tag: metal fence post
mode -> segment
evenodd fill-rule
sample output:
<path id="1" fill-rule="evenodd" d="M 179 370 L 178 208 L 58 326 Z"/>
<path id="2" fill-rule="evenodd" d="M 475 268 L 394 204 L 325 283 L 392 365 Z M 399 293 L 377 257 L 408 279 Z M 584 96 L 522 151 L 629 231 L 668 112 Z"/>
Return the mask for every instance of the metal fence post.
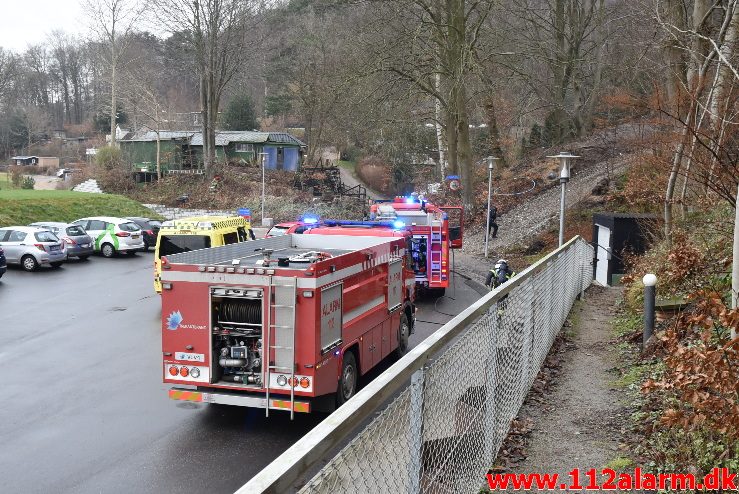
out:
<path id="1" fill-rule="evenodd" d="M 495 449 L 497 450 L 495 442 L 498 435 L 498 426 L 496 410 L 498 406 L 498 398 L 496 393 L 498 360 L 497 356 L 498 336 L 498 326 L 497 322 L 498 304 L 494 302 L 488 310 L 487 316 L 490 320 L 490 326 L 491 330 L 488 339 L 488 354 L 487 365 L 485 371 L 486 386 L 485 397 L 485 424 L 487 424 L 486 431 L 484 456 L 492 461 Z"/>
<path id="2" fill-rule="evenodd" d="M 408 418 L 409 420 L 409 449 L 410 453 L 408 494 L 415 494 L 420 492 L 422 468 L 423 429 L 424 411 L 424 368 L 422 367 L 414 372 L 411 377 L 410 390 L 410 402 Z"/>
<path id="3" fill-rule="evenodd" d="M 657 277 L 653 274 L 646 274 L 643 278 L 643 283 L 645 287 L 644 294 L 644 327 L 642 349 L 646 348 L 647 342 L 654 332 L 655 322 L 655 307 L 656 289 Z"/>

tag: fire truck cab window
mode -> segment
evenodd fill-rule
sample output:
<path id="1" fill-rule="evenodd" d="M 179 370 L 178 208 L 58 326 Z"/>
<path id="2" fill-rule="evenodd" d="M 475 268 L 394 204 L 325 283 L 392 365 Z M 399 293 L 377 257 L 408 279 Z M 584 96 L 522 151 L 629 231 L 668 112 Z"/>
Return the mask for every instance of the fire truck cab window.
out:
<path id="1" fill-rule="evenodd" d="M 231 232 L 233 233 L 228 233 L 223 235 L 223 245 L 227 245 L 239 242 L 238 234 L 235 232 Z"/>
<path id="2" fill-rule="evenodd" d="M 159 253 L 160 257 L 174 254 L 207 248 L 211 247 L 211 240 L 209 236 L 199 235 L 173 235 L 171 236 L 163 235 L 160 240 L 160 244 Z"/>
<path id="3" fill-rule="evenodd" d="M 244 227 L 238 227 L 237 230 L 238 237 L 238 241 L 240 242 L 248 240 L 248 236 L 246 231 Z"/>

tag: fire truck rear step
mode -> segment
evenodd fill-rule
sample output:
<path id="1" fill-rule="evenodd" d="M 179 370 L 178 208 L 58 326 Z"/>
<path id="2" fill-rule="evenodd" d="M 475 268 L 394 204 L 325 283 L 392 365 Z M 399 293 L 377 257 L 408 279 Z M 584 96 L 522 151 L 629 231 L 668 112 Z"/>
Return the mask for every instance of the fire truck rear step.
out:
<path id="1" fill-rule="evenodd" d="M 174 400 L 227 405 L 243 406 L 255 408 L 261 408 L 277 410 L 288 410 L 292 407 L 291 414 L 298 412 L 306 413 L 310 412 L 311 407 L 311 403 L 307 401 L 284 400 L 278 397 L 268 398 L 261 396 L 252 396 L 241 393 L 217 392 L 196 390 L 174 387 L 169 390 L 169 398 Z"/>
<path id="2" fill-rule="evenodd" d="M 293 284 L 273 284 L 274 279 L 271 275 L 269 279 L 268 292 L 269 309 L 267 316 L 267 330 L 265 340 L 268 347 L 266 373 L 265 379 L 267 402 L 270 398 L 271 372 L 275 371 L 290 374 L 287 381 L 290 386 L 290 404 L 291 420 L 294 416 L 295 406 L 294 383 L 296 382 L 295 375 L 295 336 L 297 288 L 298 282 L 297 278 L 292 278 Z M 268 417 L 270 407 L 265 406 L 265 412 Z M 271 318 L 274 310 L 274 322 Z M 272 354 L 274 350 L 274 361 L 272 361 Z"/>

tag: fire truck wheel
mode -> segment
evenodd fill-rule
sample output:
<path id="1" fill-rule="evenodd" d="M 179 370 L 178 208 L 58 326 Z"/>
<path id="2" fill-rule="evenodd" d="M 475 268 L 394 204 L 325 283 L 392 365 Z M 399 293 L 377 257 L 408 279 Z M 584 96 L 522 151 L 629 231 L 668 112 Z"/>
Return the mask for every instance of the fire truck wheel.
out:
<path id="1" fill-rule="evenodd" d="M 402 314 L 400 318 L 400 322 L 398 332 L 398 340 L 399 344 L 395 351 L 395 357 L 399 359 L 407 353 L 409 345 L 410 326 L 406 314 Z"/>
<path id="2" fill-rule="evenodd" d="M 358 374 L 355 356 L 353 352 L 349 351 L 344 354 L 341 375 L 337 392 L 337 406 L 340 406 L 350 399 L 356 393 Z"/>

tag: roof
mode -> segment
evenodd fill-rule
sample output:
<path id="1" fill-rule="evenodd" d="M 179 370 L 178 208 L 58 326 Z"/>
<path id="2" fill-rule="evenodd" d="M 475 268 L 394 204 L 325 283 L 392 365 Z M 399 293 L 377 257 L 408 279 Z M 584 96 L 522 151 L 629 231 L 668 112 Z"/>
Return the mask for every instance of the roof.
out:
<path id="1" fill-rule="evenodd" d="M 10 159 L 15 160 L 22 160 L 34 158 L 38 158 L 38 156 L 34 155 L 30 155 L 32 156 L 15 156 Z"/>
<path id="2" fill-rule="evenodd" d="M 119 139 L 119 141 L 144 142 L 155 141 L 157 140 L 157 132 L 149 130 L 145 130 L 137 133 L 129 133 L 125 135 L 123 139 Z M 173 131 L 163 130 L 159 132 L 159 140 L 189 139 L 198 133 L 191 131 Z"/>
<path id="3" fill-rule="evenodd" d="M 126 223 L 131 221 L 126 218 L 119 217 L 103 216 L 93 216 L 91 217 L 87 217 L 81 218 L 74 221 L 87 220 L 98 220 L 113 223 Z"/>
<path id="4" fill-rule="evenodd" d="M 20 231 L 28 233 L 33 233 L 41 231 L 48 231 L 44 228 L 31 226 L 8 226 L 6 227 L 1 227 L 0 230 L 11 230 Z"/>
<path id="5" fill-rule="evenodd" d="M 600 213 L 595 213 L 594 217 L 608 218 L 621 219 L 652 219 L 657 220 L 662 218 L 662 215 L 657 214 L 643 213 L 615 213 L 604 212 Z"/>
<path id="6" fill-rule="evenodd" d="M 288 133 L 282 132 L 235 131 L 217 131 L 215 136 L 216 140 L 216 146 L 227 146 L 231 143 L 248 143 L 261 144 L 265 143 L 282 144 L 303 147 L 307 145 L 299 139 Z M 159 132 L 159 140 L 188 139 L 191 146 L 203 146 L 203 137 L 201 132 L 185 131 L 170 131 L 164 130 Z M 154 131 L 147 130 L 138 133 L 126 135 L 124 139 L 120 139 L 120 141 L 131 142 L 149 142 L 157 140 L 157 133 Z"/>
<path id="7" fill-rule="evenodd" d="M 51 222 L 36 222 L 29 225 L 29 226 L 40 227 L 46 227 L 50 226 L 55 227 L 66 227 L 71 225 L 65 222 L 53 222 L 49 221 Z"/>

